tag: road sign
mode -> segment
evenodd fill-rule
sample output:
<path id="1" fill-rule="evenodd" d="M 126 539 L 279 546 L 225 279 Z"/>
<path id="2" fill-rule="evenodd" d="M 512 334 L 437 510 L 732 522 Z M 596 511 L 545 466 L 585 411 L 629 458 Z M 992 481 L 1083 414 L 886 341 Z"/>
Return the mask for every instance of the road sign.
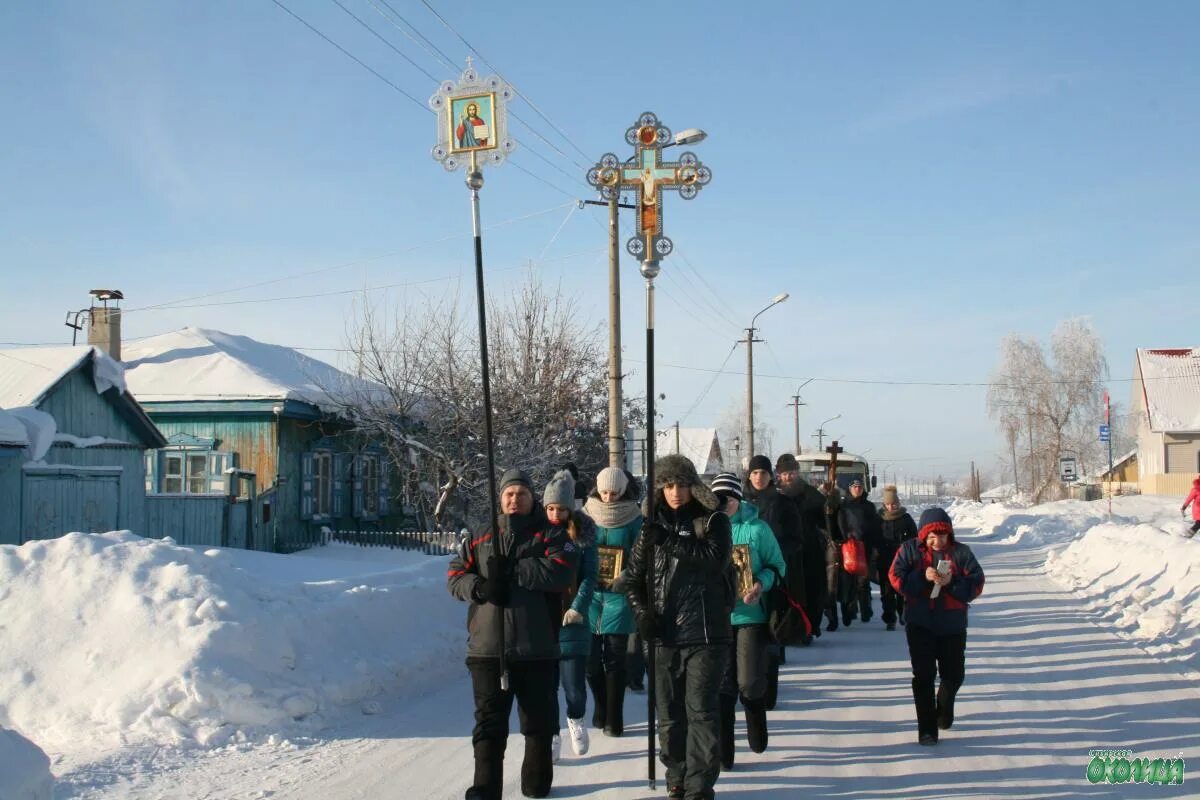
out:
<path id="1" fill-rule="evenodd" d="M 1078 478 L 1076 464 L 1076 459 L 1073 457 L 1060 457 L 1060 479 L 1064 482 L 1075 482 Z"/>
<path id="2" fill-rule="evenodd" d="M 1110 439 L 1110 426 L 1107 424 L 1103 424 L 1099 426 L 1099 442 L 1108 442 Z"/>

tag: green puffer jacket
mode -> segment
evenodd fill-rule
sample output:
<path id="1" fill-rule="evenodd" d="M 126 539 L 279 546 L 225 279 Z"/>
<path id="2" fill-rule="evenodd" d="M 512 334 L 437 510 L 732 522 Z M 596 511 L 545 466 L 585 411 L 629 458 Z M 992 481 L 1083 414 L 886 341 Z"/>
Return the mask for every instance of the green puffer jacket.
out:
<path id="1" fill-rule="evenodd" d="M 596 523 L 596 546 L 622 547 L 624 554 L 624 565 L 629 564 L 633 546 L 641 531 L 643 520 L 640 509 L 634 500 L 622 500 L 606 503 L 594 496 L 588 499 L 582 510 Z M 633 613 L 626 596 L 622 592 L 597 590 L 593 594 L 593 599 L 587 613 L 589 630 L 594 635 L 633 634 L 636 629 Z"/>
<path id="2" fill-rule="evenodd" d="M 777 540 L 770 527 L 758 515 L 757 508 L 750 502 L 741 502 L 737 511 L 731 518 L 732 540 L 735 547 L 740 544 L 749 546 L 752 568 L 755 578 L 763 585 L 763 597 L 775 585 L 775 575 L 766 565 L 773 566 L 781 576 L 786 575 L 786 565 Z M 739 596 L 731 616 L 731 622 L 734 626 L 764 623 L 768 620 L 763 602 L 748 606 Z"/>

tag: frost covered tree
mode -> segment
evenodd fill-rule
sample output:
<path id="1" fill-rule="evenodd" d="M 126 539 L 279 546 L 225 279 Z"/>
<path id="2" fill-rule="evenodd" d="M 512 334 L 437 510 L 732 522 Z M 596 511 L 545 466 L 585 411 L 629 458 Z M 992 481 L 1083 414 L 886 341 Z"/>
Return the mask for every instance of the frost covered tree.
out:
<path id="1" fill-rule="evenodd" d="M 1052 333 L 1049 346 L 1045 347 L 1034 338 L 1011 334 L 1001 342 L 1000 359 L 987 394 L 987 409 L 1011 447 L 1014 462 L 1021 461 L 1030 495 L 1035 502 L 1063 497 L 1066 493 L 1058 477 L 1059 457 L 1073 454 L 1078 460 L 1080 474 L 1086 474 L 1102 464 L 1095 427 L 1102 416 L 1103 383 L 1108 378 L 1108 367 L 1099 338 L 1086 318 L 1073 318 L 1061 322 Z"/>
<path id="2" fill-rule="evenodd" d="M 387 444 L 405 507 L 441 528 L 454 528 L 486 521 L 488 496 L 484 411 L 477 328 L 455 294 L 435 301 L 426 298 L 397 307 L 389 313 L 364 302 L 357 306 L 346 327 L 353 372 L 386 388 L 373 397 L 362 393 L 341 399 L 360 433 Z M 488 335 L 495 455 L 498 472 L 513 466 L 526 470 L 538 486 L 566 461 L 575 462 L 583 474 L 592 474 L 607 465 L 607 361 L 598 325 L 588 325 L 576 302 L 559 291 L 549 292 L 534 277 L 511 293 L 488 303 Z"/>

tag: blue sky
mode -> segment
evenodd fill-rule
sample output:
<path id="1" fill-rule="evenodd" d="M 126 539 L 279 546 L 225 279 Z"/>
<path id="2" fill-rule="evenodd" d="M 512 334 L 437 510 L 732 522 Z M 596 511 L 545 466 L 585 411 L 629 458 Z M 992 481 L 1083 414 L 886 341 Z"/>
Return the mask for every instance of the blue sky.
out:
<path id="1" fill-rule="evenodd" d="M 502 292 L 522 281 L 525 268 L 579 296 L 590 321 L 604 323 L 606 288 L 604 211 L 569 209 L 570 198 L 589 196 L 581 170 L 607 151 L 629 155 L 622 134 L 642 110 L 653 110 L 672 128 L 703 127 L 710 138 L 694 148 L 716 177 L 693 202 L 668 195 L 664 223 L 677 248 L 659 280 L 659 377 L 664 425 L 685 414 L 755 312 L 784 290 L 792 299 L 761 316 L 756 373 L 756 398 L 781 450 L 791 439 L 790 394 L 807 377 L 801 425 L 806 447 L 819 421 L 842 413 L 830 430 L 848 446 L 914 476 L 964 473 L 969 459 L 990 468 L 1002 446 L 984 410 L 984 389 L 850 384 L 823 379 L 972 382 L 987 380 L 1004 334 L 1045 336 L 1066 316 L 1088 315 L 1104 341 L 1114 378 L 1129 378 L 1135 346 L 1198 346 L 1190 283 L 1200 257 L 1199 6 L 1189 3 L 1060 2 L 855 4 L 705 2 L 632 6 L 535 2 L 462 6 L 429 1 L 572 141 L 567 142 L 522 100 L 512 108 L 562 153 L 514 123 L 521 146 L 510 163 L 488 174 L 482 202 L 485 225 L 543 212 L 487 232 L 488 289 Z M 304 348 L 341 348 L 352 289 L 442 278 L 446 280 L 369 292 L 381 305 L 473 290 L 468 194 L 459 175 L 447 175 L 427 154 L 435 139 L 435 117 L 340 53 L 270 1 L 55 3 L 0 4 L 1 109 L 0 265 L 9 302 L 0 342 L 70 341 L 61 319 L 99 285 L 124 289 L 130 338 L 197 324 Z M 423 104 L 437 86 L 329 0 L 280 1 Z M 625 259 L 623 312 L 631 392 L 641 392 L 642 291 L 633 260 Z M 745 396 L 741 347 L 684 425 L 710 425 Z M 368 0 L 340 1 L 438 80 L 457 76 L 384 20 Z M 392 7 L 457 61 L 468 51 L 418 0 L 390 0 Z M 303 294 L 322 297 L 196 307 Z M 205 298 L 167 308 L 132 310 L 191 297 Z M 1114 398 L 1127 400 L 1129 383 L 1113 383 Z"/>

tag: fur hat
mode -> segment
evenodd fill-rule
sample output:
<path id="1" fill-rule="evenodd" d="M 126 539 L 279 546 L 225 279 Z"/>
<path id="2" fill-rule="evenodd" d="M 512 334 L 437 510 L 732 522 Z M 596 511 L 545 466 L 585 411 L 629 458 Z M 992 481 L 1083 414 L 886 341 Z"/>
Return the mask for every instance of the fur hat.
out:
<path id="1" fill-rule="evenodd" d="M 574 509 L 574 496 L 575 482 L 569 470 L 563 469 L 556 473 L 546 486 L 543 497 L 543 506 L 557 505 L 570 509 Z"/>
<path id="2" fill-rule="evenodd" d="M 735 474 L 730 472 L 723 472 L 716 475 L 713 479 L 710 485 L 712 492 L 722 501 L 731 496 L 740 501 L 744 498 L 739 480 Z"/>
<path id="3" fill-rule="evenodd" d="M 885 506 L 890 503 L 895 503 L 898 507 L 900 504 L 898 493 L 898 488 L 894 485 L 887 485 L 883 488 L 882 501 Z"/>
<path id="4" fill-rule="evenodd" d="M 931 532 L 948 532 L 950 536 L 950 541 L 954 541 L 952 521 L 946 511 L 939 507 L 932 507 L 927 509 L 921 514 L 918 526 L 918 538 L 923 541 Z"/>
<path id="5" fill-rule="evenodd" d="M 628 486 L 628 479 L 625 473 L 622 469 L 615 467 L 607 467 L 598 473 L 596 479 L 596 486 L 597 492 L 610 491 L 614 492 L 619 496 L 624 494 Z"/>
<path id="6" fill-rule="evenodd" d="M 709 488 L 700 480 L 694 464 L 684 456 L 676 454 L 670 454 L 657 459 L 654 466 L 655 474 L 654 488 L 656 493 L 656 502 L 662 499 L 662 489 L 669 484 L 680 484 L 689 486 L 695 499 L 707 509 L 714 511 L 718 509 L 718 503 Z"/>
<path id="7" fill-rule="evenodd" d="M 523 486 L 532 493 L 532 483 L 528 475 L 520 469 L 514 467 L 505 471 L 502 475 L 499 490 L 502 493 L 508 486 L 516 484 Z"/>
<path id="8" fill-rule="evenodd" d="M 798 461 L 794 455 L 790 453 L 784 453 L 777 458 L 775 468 L 777 472 L 782 472 L 799 471 L 799 466 Z"/>
<path id="9" fill-rule="evenodd" d="M 758 470 L 764 470 L 773 476 L 773 471 L 769 457 L 762 455 L 754 455 L 749 461 L 748 468 L 748 472 L 752 472 Z"/>

